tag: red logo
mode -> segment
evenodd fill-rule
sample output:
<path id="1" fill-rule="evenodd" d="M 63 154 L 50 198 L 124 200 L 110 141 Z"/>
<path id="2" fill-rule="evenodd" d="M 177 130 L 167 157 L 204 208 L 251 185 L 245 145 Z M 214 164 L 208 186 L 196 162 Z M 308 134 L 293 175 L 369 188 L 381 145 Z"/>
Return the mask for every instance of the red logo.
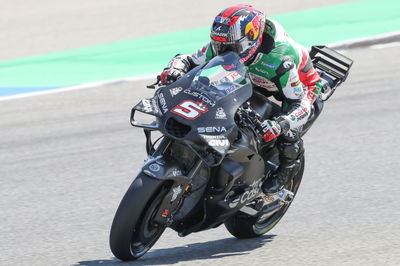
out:
<path id="1" fill-rule="evenodd" d="M 169 214 L 169 210 L 167 209 L 165 209 L 162 214 L 161 216 L 163 217 L 167 217 Z"/>
<path id="2" fill-rule="evenodd" d="M 305 107 L 301 109 L 294 114 L 294 115 L 298 118 L 307 113 L 308 111 L 309 110 Z"/>
<path id="3" fill-rule="evenodd" d="M 208 110 L 204 103 L 200 102 L 196 102 L 191 100 L 185 100 L 172 109 L 171 112 L 180 116 L 186 119 L 194 120 L 195 119 L 201 115 L 201 113 L 206 113 Z"/>
<path id="4" fill-rule="evenodd" d="M 228 41 L 225 37 L 217 36 L 214 35 L 213 38 L 215 41 L 222 42 L 227 42 Z"/>

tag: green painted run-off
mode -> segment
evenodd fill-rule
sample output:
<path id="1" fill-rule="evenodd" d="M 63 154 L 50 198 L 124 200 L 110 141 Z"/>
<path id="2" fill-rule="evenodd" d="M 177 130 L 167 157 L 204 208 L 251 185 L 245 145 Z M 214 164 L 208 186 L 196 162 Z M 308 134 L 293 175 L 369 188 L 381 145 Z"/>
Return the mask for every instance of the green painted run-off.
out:
<path id="1" fill-rule="evenodd" d="M 71 86 L 88 82 L 110 80 L 160 72 L 171 57 L 178 53 L 191 53 L 201 47 L 208 42 L 210 26 L 190 30 L 141 38 L 125 41 L 72 50 L 0 62 L 0 88 L 45 87 Z M 376 35 L 400 30 L 400 0 L 363 0 L 338 5 L 295 12 L 270 17 L 280 22 L 294 39 L 308 47 L 315 44 L 326 44 L 346 40 Z"/>

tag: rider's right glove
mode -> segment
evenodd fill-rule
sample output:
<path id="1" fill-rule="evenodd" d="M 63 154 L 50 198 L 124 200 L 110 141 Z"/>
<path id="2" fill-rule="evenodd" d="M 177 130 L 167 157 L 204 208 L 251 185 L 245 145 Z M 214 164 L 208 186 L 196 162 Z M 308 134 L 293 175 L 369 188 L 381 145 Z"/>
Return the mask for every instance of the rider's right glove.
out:
<path id="1" fill-rule="evenodd" d="M 262 131 L 262 135 L 265 142 L 268 142 L 278 137 L 282 134 L 287 132 L 289 129 L 289 125 L 287 121 L 283 118 L 279 117 L 275 120 L 266 120 L 261 123 Z"/>
<path id="2" fill-rule="evenodd" d="M 182 55 L 178 54 L 170 61 L 168 65 L 163 71 L 160 76 L 161 84 L 166 85 L 176 81 L 177 79 L 181 78 L 184 74 L 188 72 L 191 66 L 190 60 L 187 55 Z"/>
<path id="3" fill-rule="evenodd" d="M 263 138 L 265 142 L 268 142 L 278 137 L 281 133 L 281 129 L 280 125 L 276 121 L 270 120 L 266 120 L 261 124 L 262 128 Z"/>

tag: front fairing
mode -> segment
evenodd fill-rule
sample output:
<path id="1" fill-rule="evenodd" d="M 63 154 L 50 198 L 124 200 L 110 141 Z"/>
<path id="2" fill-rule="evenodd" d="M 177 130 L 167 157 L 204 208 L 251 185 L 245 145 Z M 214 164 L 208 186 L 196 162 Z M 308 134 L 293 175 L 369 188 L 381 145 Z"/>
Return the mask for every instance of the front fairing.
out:
<path id="1" fill-rule="evenodd" d="M 252 87 L 247 75 L 245 66 L 239 62 L 240 58 L 233 52 L 213 58 L 208 64 L 197 67 L 172 84 L 158 89 L 155 95 L 158 101 L 160 115 L 156 115 L 160 131 L 167 136 L 185 143 L 203 160 L 210 166 L 218 165 L 222 160 L 228 151 L 232 142 L 237 138 L 238 130 L 234 120 L 237 109 L 252 96 Z"/>

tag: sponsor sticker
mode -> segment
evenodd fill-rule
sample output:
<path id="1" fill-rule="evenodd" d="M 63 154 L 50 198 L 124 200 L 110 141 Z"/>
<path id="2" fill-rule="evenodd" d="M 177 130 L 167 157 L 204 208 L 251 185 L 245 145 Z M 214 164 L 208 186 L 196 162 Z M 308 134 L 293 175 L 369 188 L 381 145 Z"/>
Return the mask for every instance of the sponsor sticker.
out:
<path id="1" fill-rule="evenodd" d="M 227 119 L 226 113 L 225 112 L 223 108 L 222 107 L 218 107 L 216 112 L 215 119 Z"/>
<path id="2" fill-rule="evenodd" d="M 201 127 L 197 128 L 198 133 L 222 133 L 227 132 L 226 128 L 222 126 L 222 127 L 220 126 L 216 126 L 218 127 Z"/>
<path id="3" fill-rule="evenodd" d="M 164 96 L 163 93 L 160 92 L 158 95 L 159 101 L 161 105 L 161 108 L 163 112 L 164 113 L 168 112 L 168 109 L 166 101 Z"/>
<path id="4" fill-rule="evenodd" d="M 292 87 L 296 87 L 300 85 L 301 84 L 300 80 L 298 80 L 292 83 L 291 84 Z"/>
<path id="5" fill-rule="evenodd" d="M 307 115 L 308 109 L 305 107 L 303 107 L 303 108 L 299 110 L 295 113 L 294 112 L 295 117 L 299 119 L 300 118 L 302 118 L 306 113 Z"/>
<path id="6" fill-rule="evenodd" d="M 266 70 L 256 67 L 255 66 L 255 70 L 259 72 L 264 74 L 268 74 L 268 72 Z"/>
<path id="7" fill-rule="evenodd" d="M 171 202 L 175 201 L 177 197 L 182 191 L 182 189 L 180 185 L 172 189 L 173 194 L 171 200 Z"/>
<path id="8" fill-rule="evenodd" d="M 229 25 L 230 19 L 230 18 L 218 16 L 215 18 L 215 21 L 222 24 L 226 24 Z"/>
<path id="9" fill-rule="evenodd" d="M 234 85 L 233 85 L 229 87 L 225 89 L 224 89 L 227 94 L 228 94 L 236 90 L 238 88 Z"/>
<path id="10" fill-rule="evenodd" d="M 278 68 L 274 65 L 266 62 L 261 62 L 261 64 L 270 68 L 274 69 Z"/>
<path id="11" fill-rule="evenodd" d="M 229 205 L 230 208 L 234 208 L 240 203 L 242 204 L 258 195 L 261 190 L 262 180 L 260 179 L 255 181 L 250 185 L 250 187 L 251 189 L 246 191 L 237 198 L 231 201 Z"/>
<path id="12" fill-rule="evenodd" d="M 271 90 L 274 90 L 272 91 L 278 90 L 278 89 L 275 84 L 271 81 L 261 76 L 251 73 L 250 74 L 250 78 L 252 82 L 258 86 Z"/>
<path id="13" fill-rule="evenodd" d="M 171 112 L 180 116 L 186 119 L 190 119 L 191 120 L 195 119 L 201 115 L 203 113 L 204 113 L 208 112 L 208 108 L 201 102 L 197 102 L 189 100 L 185 100 L 176 106 L 171 110 Z"/>
<path id="14" fill-rule="evenodd" d="M 290 69 L 294 66 L 292 61 L 284 61 L 283 64 L 284 69 Z"/>
<path id="15" fill-rule="evenodd" d="M 173 97 L 180 93 L 183 89 L 182 87 L 177 87 L 170 89 L 170 93 L 172 97 Z"/>
<path id="16" fill-rule="evenodd" d="M 154 172 L 158 172 L 160 170 L 160 166 L 158 164 L 154 163 L 150 165 L 149 168 L 150 170 Z"/>
<path id="17" fill-rule="evenodd" d="M 142 102 L 143 106 L 143 110 L 148 113 L 151 113 L 153 110 L 151 102 L 149 99 L 143 99 Z"/>
<path id="18" fill-rule="evenodd" d="M 215 135 L 201 135 L 202 138 L 207 141 L 208 145 L 213 146 L 211 147 L 227 148 L 230 146 L 230 142 L 229 141 L 225 136 Z"/>
<path id="19" fill-rule="evenodd" d="M 170 211 L 167 209 L 165 209 L 162 214 L 161 216 L 165 218 L 169 215 Z"/>
<path id="20" fill-rule="evenodd" d="M 187 89 L 183 90 L 184 93 L 190 95 L 199 99 L 203 102 L 213 107 L 214 107 L 216 103 L 212 100 L 210 99 L 206 96 L 199 92 L 190 89 Z"/>
<path id="21" fill-rule="evenodd" d="M 172 176 L 181 176 L 183 174 L 181 170 L 177 169 L 173 169 L 172 174 Z"/>
<path id="22" fill-rule="evenodd" d="M 293 90 L 294 95 L 298 97 L 302 95 L 303 91 L 302 87 L 295 87 Z"/>

